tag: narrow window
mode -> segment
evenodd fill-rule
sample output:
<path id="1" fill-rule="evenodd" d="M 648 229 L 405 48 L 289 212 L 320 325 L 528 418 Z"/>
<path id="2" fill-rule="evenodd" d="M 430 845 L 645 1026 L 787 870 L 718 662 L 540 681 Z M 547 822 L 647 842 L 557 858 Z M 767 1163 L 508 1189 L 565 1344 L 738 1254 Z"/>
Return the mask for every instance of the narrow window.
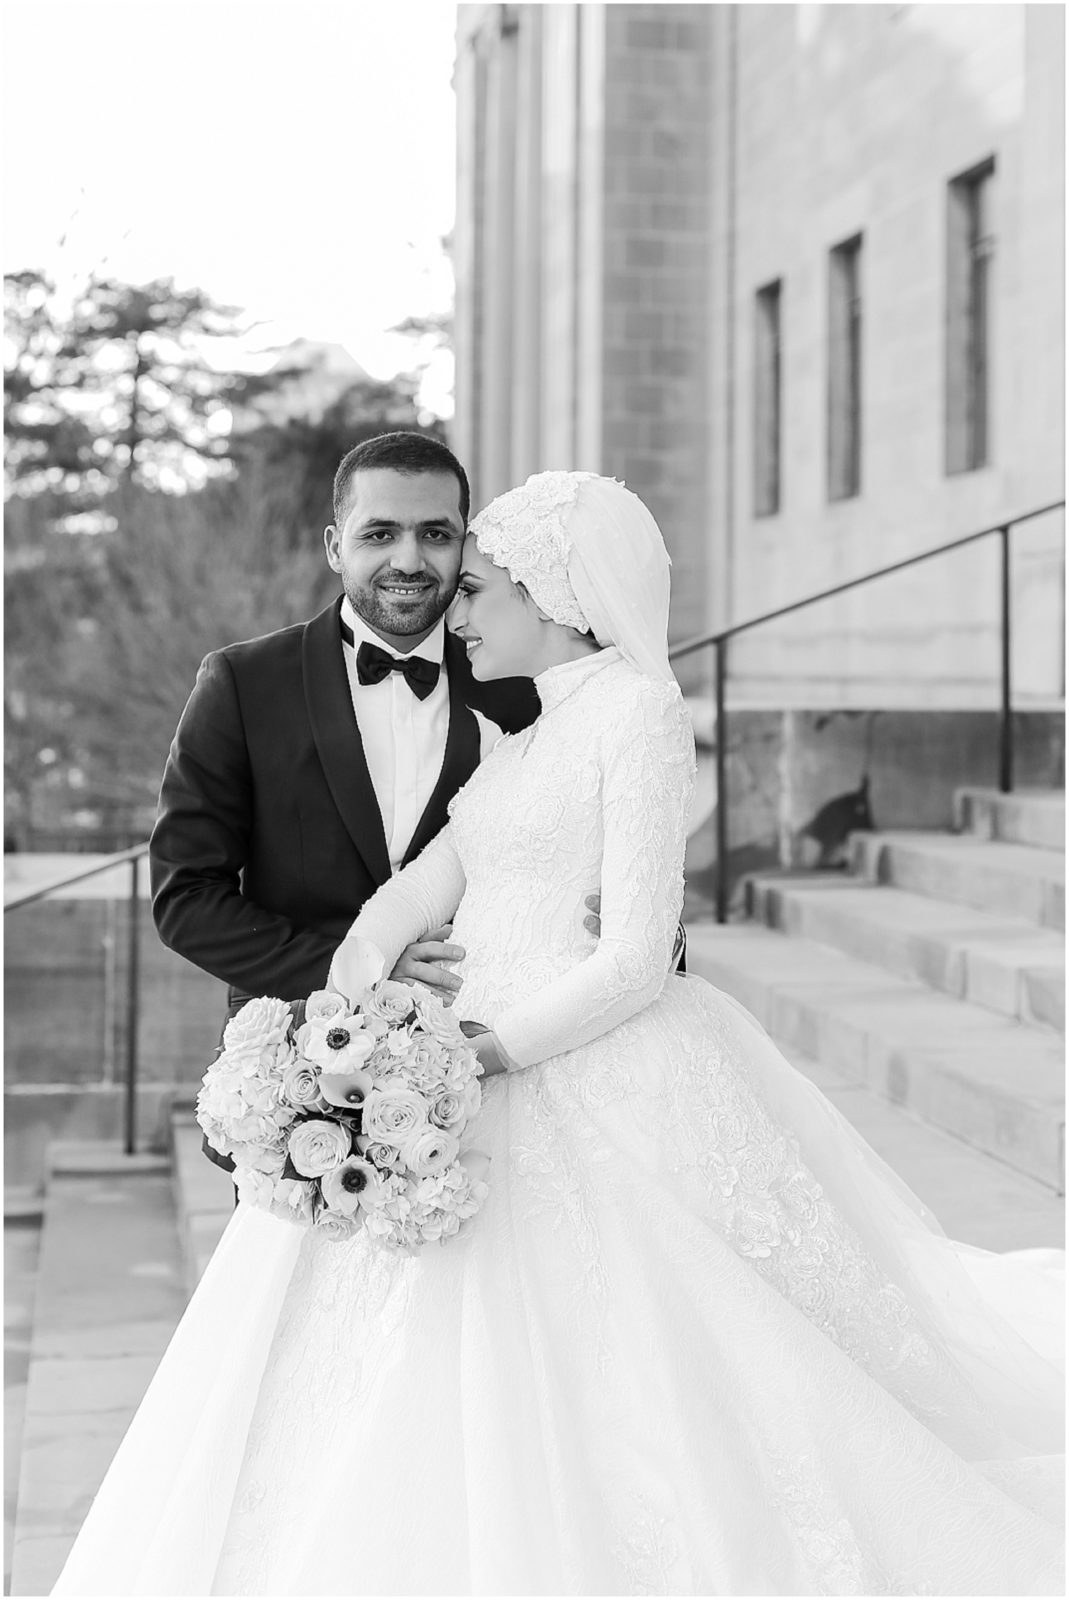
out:
<path id="1" fill-rule="evenodd" d="M 759 516 L 772 515 L 780 510 L 781 446 L 781 324 L 782 282 L 777 280 L 757 291 L 755 299 L 754 442 L 754 488 L 755 514 Z"/>
<path id="2" fill-rule="evenodd" d="M 861 340 L 862 336 L 861 267 L 862 237 L 858 235 L 831 250 L 829 257 L 828 391 L 828 496 L 832 501 L 859 495 L 861 478 Z"/>
<path id="3" fill-rule="evenodd" d="M 946 406 L 946 467 L 948 474 L 985 467 L 990 458 L 989 413 L 989 374 L 991 277 L 994 242 L 992 224 L 993 160 L 989 160 L 948 184 L 947 241 Z"/>

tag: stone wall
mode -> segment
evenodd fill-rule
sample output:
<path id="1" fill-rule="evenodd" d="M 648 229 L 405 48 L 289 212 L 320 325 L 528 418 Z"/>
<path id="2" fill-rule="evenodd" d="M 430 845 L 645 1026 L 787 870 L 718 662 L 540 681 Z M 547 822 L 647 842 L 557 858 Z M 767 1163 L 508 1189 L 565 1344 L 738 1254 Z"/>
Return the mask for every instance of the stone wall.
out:
<path id="1" fill-rule="evenodd" d="M 821 849 L 807 830 L 826 803 L 856 792 L 866 774 L 872 822 L 877 829 L 949 830 L 953 824 L 953 792 L 963 786 L 997 787 L 998 723 L 993 713 L 810 707 L 790 710 L 755 710 L 738 703 L 729 707 L 727 735 L 728 840 L 727 873 L 732 905 L 737 912 L 742 906 L 742 881 L 745 873 L 772 868 L 816 867 Z M 715 782 L 713 771 L 713 713 L 711 703 L 691 699 L 699 756 L 698 798 L 686 858 L 686 916 L 696 919 L 712 913 L 716 885 Z M 1065 786 L 1064 722 L 1059 715 L 1027 711 L 1014 716 L 1016 779 L 1018 788 L 1058 789 Z M 832 865 L 842 865 L 843 852 L 832 850 Z"/>

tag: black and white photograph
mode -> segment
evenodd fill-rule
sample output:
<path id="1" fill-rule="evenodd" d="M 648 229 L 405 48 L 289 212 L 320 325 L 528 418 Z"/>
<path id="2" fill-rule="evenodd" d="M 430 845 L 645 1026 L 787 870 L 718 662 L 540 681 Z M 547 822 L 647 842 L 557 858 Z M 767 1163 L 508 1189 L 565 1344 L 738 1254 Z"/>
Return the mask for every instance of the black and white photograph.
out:
<path id="1" fill-rule="evenodd" d="M 1065 7 L 1061 4 L 451 4 L 444 0 L 5 0 L 2 21 L 5 340 L 4 875 L 4 1595 L 18 1596 L 1052 1596 L 1065 1594 Z"/>

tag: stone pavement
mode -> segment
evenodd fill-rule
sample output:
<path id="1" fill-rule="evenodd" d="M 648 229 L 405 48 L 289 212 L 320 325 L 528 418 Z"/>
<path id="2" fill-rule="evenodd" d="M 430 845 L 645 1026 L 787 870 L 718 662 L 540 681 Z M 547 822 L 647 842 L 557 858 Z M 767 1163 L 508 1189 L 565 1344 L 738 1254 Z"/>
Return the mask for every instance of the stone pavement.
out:
<path id="1" fill-rule="evenodd" d="M 175 1187 L 166 1173 L 57 1176 L 49 1187 L 47 1231 L 41 1254 L 21 1479 L 12 1594 L 47 1594 L 102 1476 L 233 1205 L 230 1181 L 199 1154 L 200 1133 L 188 1115 L 175 1118 Z M 794 1063 L 808 1074 L 930 1207 L 952 1237 L 997 1250 L 1063 1243 L 1063 1203 L 1050 1189 L 906 1113 L 831 1071 L 796 1056 Z M 8 1257 L 19 1306 L 11 1331 L 16 1361 L 25 1361 L 27 1291 L 33 1270 L 33 1250 L 28 1246 Z M 17 1454 L 17 1419 L 8 1415 L 6 1448 Z"/>
<path id="2" fill-rule="evenodd" d="M 49 1182 L 36 1284 L 28 1382 L 26 1388 L 10 1591 L 14 1595 L 47 1595 L 103 1475 L 169 1339 L 186 1301 L 169 1168 L 160 1158 L 97 1159 L 95 1172 L 91 1155 L 74 1171 L 54 1170 Z"/>

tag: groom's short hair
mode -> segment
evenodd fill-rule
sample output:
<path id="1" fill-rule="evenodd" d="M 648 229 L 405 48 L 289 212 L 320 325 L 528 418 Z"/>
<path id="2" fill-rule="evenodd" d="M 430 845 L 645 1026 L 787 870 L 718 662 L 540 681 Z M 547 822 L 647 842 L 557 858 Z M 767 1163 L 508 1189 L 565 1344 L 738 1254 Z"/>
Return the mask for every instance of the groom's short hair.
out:
<path id="1" fill-rule="evenodd" d="M 460 490 L 460 513 L 466 527 L 470 508 L 470 489 L 465 471 L 453 452 L 440 440 L 432 436 L 409 431 L 395 431 L 378 435 L 357 445 L 345 455 L 336 471 L 333 487 L 333 506 L 336 525 L 341 525 L 352 478 L 357 472 L 383 468 L 409 474 L 430 473 L 451 473 L 457 478 Z"/>

